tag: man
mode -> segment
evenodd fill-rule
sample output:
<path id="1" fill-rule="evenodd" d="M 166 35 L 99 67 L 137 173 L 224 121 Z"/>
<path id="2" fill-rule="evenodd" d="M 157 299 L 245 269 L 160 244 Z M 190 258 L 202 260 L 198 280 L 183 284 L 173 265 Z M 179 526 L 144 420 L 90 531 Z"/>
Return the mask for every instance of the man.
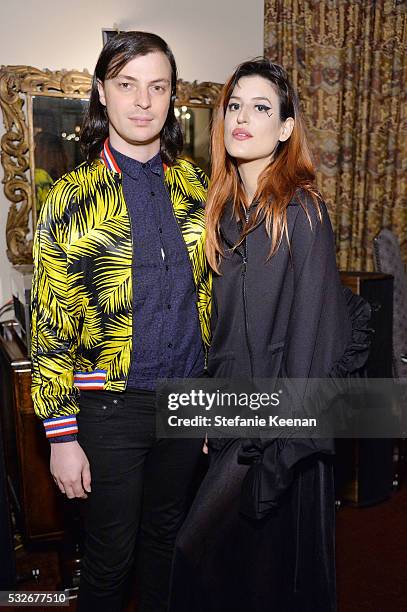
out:
<path id="1" fill-rule="evenodd" d="M 202 441 L 155 439 L 155 389 L 158 378 L 197 377 L 203 372 L 209 336 L 210 278 L 203 249 L 204 233 L 203 205 L 208 181 L 201 170 L 189 162 L 176 158 L 182 147 L 182 135 L 174 114 L 177 69 L 170 49 L 160 37 L 142 31 L 119 34 L 105 45 L 97 62 L 81 141 L 88 160 L 55 183 L 41 212 L 35 236 L 33 302 L 33 401 L 51 443 L 51 472 L 58 488 L 70 498 L 86 498 L 85 527 L 86 537 L 78 605 L 78 610 L 121 610 L 137 537 L 137 581 L 140 593 L 140 612 L 158 612 L 166 609 L 172 553 L 176 535 L 188 508 L 193 478 L 200 457 Z"/>

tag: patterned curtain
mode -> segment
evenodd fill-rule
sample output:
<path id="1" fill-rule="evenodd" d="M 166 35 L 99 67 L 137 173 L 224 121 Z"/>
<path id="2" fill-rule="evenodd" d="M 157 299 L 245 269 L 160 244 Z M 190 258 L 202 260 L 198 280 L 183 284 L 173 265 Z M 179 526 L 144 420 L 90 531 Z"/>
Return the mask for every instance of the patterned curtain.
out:
<path id="1" fill-rule="evenodd" d="M 339 266 L 345 270 L 373 270 L 372 240 L 381 227 L 389 227 L 398 235 L 404 259 L 407 263 L 407 114 L 406 102 L 407 82 L 407 0 L 265 0 L 265 55 L 286 68 L 299 94 L 306 121 L 317 170 L 319 188 L 328 204 L 336 234 Z"/>

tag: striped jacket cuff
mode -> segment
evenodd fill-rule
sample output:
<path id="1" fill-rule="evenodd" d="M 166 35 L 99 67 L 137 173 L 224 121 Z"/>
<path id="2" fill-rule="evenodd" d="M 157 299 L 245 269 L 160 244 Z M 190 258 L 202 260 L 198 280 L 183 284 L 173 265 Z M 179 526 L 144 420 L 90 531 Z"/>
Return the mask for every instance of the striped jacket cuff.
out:
<path id="1" fill-rule="evenodd" d="M 76 415 L 72 415 L 70 416 L 65 416 L 46 419 L 44 421 L 44 426 L 47 438 L 52 438 L 62 436 L 77 434 L 78 430 Z"/>
<path id="2" fill-rule="evenodd" d="M 72 434 L 74 435 L 63 435 L 55 437 L 48 438 L 48 440 L 51 444 L 62 443 L 68 442 L 77 441 L 77 434 Z"/>

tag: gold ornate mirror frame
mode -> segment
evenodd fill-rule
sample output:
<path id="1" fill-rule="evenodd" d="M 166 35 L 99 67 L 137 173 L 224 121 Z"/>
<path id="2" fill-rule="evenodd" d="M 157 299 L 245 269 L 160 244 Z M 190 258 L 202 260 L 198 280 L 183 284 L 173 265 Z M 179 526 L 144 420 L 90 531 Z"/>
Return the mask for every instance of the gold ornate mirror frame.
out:
<path id="1" fill-rule="evenodd" d="M 42 96 L 87 99 L 90 92 L 92 76 L 88 71 L 58 71 L 42 70 L 29 66 L 1 66 L 0 71 L 0 105 L 2 109 L 5 132 L 1 140 L 1 160 L 4 171 L 4 192 L 10 204 L 6 228 L 7 256 L 12 264 L 32 264 L 32 239 L 27 238 L 35 223 L 35 190 L 32 170 L 34 166 L 34 150 L 33 133 L 30 127 L 28 118 L 32 110 L 32 96 Z M 221 89 L 221 84 L 209 82 L 187 82 L 179 79 L 177 86 L 177 95 L 176 106 L 184 105 L 194 107 L 212 107 Z"/>

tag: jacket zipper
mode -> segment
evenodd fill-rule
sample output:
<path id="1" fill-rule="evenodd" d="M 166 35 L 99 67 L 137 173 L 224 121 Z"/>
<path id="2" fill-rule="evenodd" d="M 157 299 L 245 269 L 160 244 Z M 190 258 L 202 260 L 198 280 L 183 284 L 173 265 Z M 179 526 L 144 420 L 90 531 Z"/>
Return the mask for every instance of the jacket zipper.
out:
<path id="1" fill-rule="evenodd" d="M 248 253 L 247 238 L 246 234 L 243 245 L 243 261 L 242 274 L 243 280 L 242 284 L 243 296 L 243 305 L 244 311 L 245 331 L 246 341 L 249 357 L 250 373 L 252 379 L 254 375 L 253 360 L 253 353 L 250 341 L 249 332 L 248 312 L 247 303 L 246 281 L 247 265 Z M 250 206 L 245 210 L 245 220 L 246 226 L 249 220 L 249 216 Z"/>

